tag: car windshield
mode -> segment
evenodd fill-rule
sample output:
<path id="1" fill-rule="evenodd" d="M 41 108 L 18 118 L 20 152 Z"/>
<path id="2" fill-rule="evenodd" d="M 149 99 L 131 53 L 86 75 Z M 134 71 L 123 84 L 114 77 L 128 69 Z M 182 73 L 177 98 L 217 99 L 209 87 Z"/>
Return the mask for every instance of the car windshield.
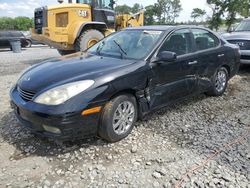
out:
<path id="1" fill-rule="evenodd" d="M 126 31 L 121 31 L 117 33 L 111 35 L 106 38 L 87 50 L 87 52 L 97 55 L 104 56 L 108 56 L 120 58 L 125 59 L 135 59 L 137 60 L 142 59 L 148 55 L 151 51 L 159 39 L 162 33 L 162 31 L 150 30 L 128 30 Z"/>
<path id="2" fill-rule="evenodd" d="M 242 22 L 241 22 L 235 30 L 236 32 L 245 31 L 250 31 L 250 21 L 244 21 Z"/>

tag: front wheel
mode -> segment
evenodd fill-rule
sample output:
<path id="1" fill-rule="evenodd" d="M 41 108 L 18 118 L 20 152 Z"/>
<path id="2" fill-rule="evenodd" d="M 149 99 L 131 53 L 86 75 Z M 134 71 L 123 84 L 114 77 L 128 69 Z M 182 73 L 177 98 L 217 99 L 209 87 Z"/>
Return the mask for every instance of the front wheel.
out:
<path id="1" fill-rule="evenodd" d="M 82 33 L 77 40 L 75 46 L 75 50 L 78 51 L 84 51 L 92 46 L 104 38 L 104 36 L 100 31 L 93 29 L 89 29 L 91 30 L 87 30 Z"/>
<path id="2" fill-rule="evenodd" d="M 221 96 L 225 91 L 227 87 L 229 78 L 227 69 L 224 67 L 222 67 L 218 69 L 212 79 L 213 84 L 211 89 L 207 94 L 211 96 Z"/>
<path id="3" fill-rule="evenodd" d="M 119 141 L 128 136 L 131 132 L 137 119 L 138 114 L 137 109 L 137 105 L 135 97 L 131 95 L 121 95 L 113 99 L 104 107 L 100 126 L 99 131 L 99 136 L 109 142 L 115 142 Z"/>

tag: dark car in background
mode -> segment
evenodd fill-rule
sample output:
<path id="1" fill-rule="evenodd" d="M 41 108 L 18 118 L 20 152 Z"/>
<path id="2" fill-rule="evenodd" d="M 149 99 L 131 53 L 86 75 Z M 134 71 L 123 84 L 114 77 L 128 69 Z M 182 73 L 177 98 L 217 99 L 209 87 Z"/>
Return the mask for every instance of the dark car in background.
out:
<path id="1" fill-rule="evenodd" d="M 241 51 L 241 63 L 244 64 L 249 64 L 250 66 L 250 18 L 243 20 L 235 29 L 235 30 L 229 33 L 223 34 L 222 37 L 228 41 L 230 43 L 235 44 L 239 46 Z"/>
<path id="2" fill-rule="evenodd" d="M 33 66 L 23 73 L 10 92 L 11 104 L 19 121 L 23 125 L 36 134 L 57 139 L 74 139 L 79 137 L 93 135 L 98 136 L 110 142 L 116 142 L 128 136 L 132 130 L 137 119 L 143 117 L 148 113 L 192 95 L 203 93 L 214 96 L 221 96 L 226 89 L 228 81 L 237 73 L 240 62 L 240 53 L 238 47 L 227 42 L 208 29 L 192 26 L 145 26 L 134 28 L 128 28 L 107 37 L 86 51 L 50 60 Z"/>
<path id="3" fill-rule="evenodd" d="M 25 47 L 31 47 L 33 45 L 45 45 L 45 44 L 32 38 L 31 33 L 28 31 L 22 31 L 22 32 L 26 39 L 29 44 Z"/>
<path id="4" fill-rule="evenodd" d="M 20 40 L 21 44 L 21 47 L 29 47 L 29 40 L 25 37 L 21 31 L 7 31 L 3 30 L 1 31 L 0 32 L 0 48 L 10 48 L 11 50 L 11 41 L 14 40 Z"/>

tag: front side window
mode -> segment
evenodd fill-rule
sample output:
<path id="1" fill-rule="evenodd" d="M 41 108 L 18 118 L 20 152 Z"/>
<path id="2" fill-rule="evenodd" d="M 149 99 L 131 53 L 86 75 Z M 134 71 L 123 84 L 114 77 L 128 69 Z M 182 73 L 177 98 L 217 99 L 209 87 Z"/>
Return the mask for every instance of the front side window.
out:
<path id="1" fill-rule="evenodd" d="M 218 47 L 220 43 L 219 39 L 213 34 L 210 32 L 206 30 L 200 29 L 192 29 L 192 30 L 194 37 L 196 45 L 197 50 L 199 51 L 208 49 Z"/>
<path id="2" fill-rule="evenodd" d="M 129 59 L 138 59 L 136 60 L 142 59 L 146 56 L 149 55 L 152 50 L 159 39 L 162 33 L 162 31 L 149 30 L 128 30 L 126 31 L 122 31 L 114 34 L 106 38 L 95 45 L 88 50 L 90 53 L 103 56 L 108 56 L 119 57 Z"/>
<path id="3" fill-rule="evenodd" d="M 183 29 L 179 30 L 170 35 L 166 41 L 165 41 L 163 45 L 160 49 L 160 53 L 162 51 L 168 51 L 176 53 L 177 56 L 184 55 L 192 52 L 192 44 L 190 35 L 190 31 L 187 29 Z"/>

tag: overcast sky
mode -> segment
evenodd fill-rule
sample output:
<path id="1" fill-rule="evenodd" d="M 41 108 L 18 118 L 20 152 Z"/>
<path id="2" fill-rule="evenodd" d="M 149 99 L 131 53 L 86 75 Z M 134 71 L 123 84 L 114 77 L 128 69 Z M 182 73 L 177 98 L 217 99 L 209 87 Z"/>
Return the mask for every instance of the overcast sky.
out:
<path id="1" fill-rule="evenodd" d="M 0 0 L 0 17 L 4 16 L 13 17 L 20 16 L 24 16 L 33 17 L 33 12 L 35 8 L 45 5 L 57 4 L 57 0 L 6 0 Z M 207 7 L 206 0 L 181 0 L 181 2 L 183 10 L 180 15 L 180 17 L 176 20 L 179 21 L 186 21 L 190 20 L 190 15 L 194 7 L 195 8 L 201 8 L 207 10 L 207 12 L 209 12 L 209 8 Z M 118 0 L 117 4 L 119 5 L 126 4 L 130 6 L 132 6 L 135 2 L 134 0 Z M 145 6 L 152 4 L 156 2 L 156 0 L 138 0 L 137 3 L 141 4 Z"/>

